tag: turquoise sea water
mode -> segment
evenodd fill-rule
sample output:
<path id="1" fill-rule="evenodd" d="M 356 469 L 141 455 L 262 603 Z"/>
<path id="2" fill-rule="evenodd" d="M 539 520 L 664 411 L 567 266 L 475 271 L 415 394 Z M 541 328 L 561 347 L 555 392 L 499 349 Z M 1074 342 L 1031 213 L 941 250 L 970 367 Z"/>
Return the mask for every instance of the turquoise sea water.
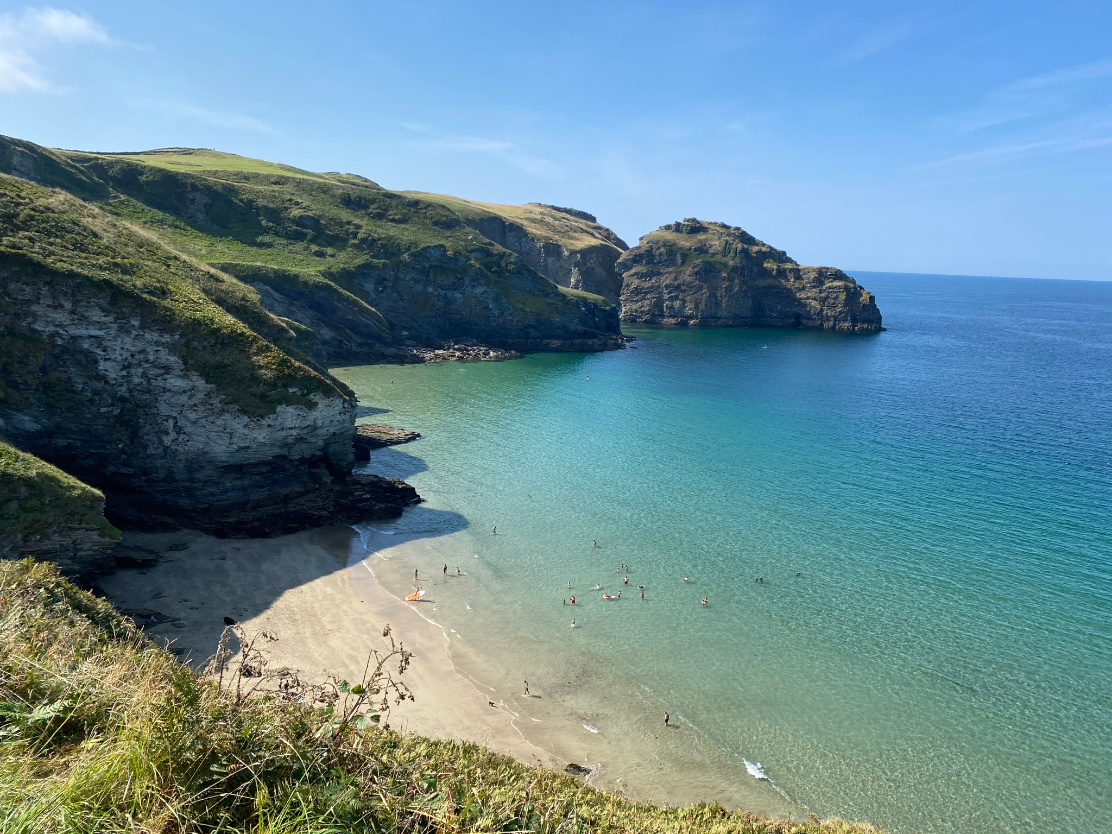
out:
<path id="1" fill-rule="evenodd" d="M 339 369 L 364 403 L 385 411 L 366 419 L 422 431 L 421 442 L 375 454 L 374 465 L 407 478 L 428 500 L 409 524 L 452 548 L 427 555 L 463 554 L 465 579 L 438 587 L 438 620 L 499 661 L 509 680 L 525 678 L 628 754 L 673 750 L 698 785 L 743 779 L 757 806 L 870 820 L 898 832 L 1112 832 L 1112 283 L 863 274 L 858 279 L 877 295 L 888 332 L 861 336 L 775 330 L 635 329 L 633 349 L 593 355 L 537 355 L 515 362 Z M 665 708 L 681 727 L 670 735 L 657 725 Z M 591 589 L 597 582 L 623 598 L 607 604 Z M 408 563 L 383 580 L 401 590 Z M 635 774 L 647 780 L 656 762 Z"/>

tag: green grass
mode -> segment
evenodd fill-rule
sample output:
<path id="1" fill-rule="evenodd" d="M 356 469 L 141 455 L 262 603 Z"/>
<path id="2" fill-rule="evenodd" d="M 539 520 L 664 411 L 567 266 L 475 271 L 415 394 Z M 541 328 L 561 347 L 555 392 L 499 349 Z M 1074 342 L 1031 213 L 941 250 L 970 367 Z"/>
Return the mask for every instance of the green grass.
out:
<path id="1" fill-rule="evenodd" d="M 466 220 L 476 221 L 493 215 L 520 225 L 539 241 L 557 243 L 569 251 L 574 251 L 601 244 L 615 246 L 615 240 L 611 231 L 597 223 L 575 217 L 540 204 L 508 205 L 478 202 L 448 195 L 411 191 L 400 193 L 445 206 Z"/>
<path id="2" fill-rule="evenodd" d="M 138 317 L 147 326 L 178 336 L 171 344 L 182 361 L 246 413 L 256 416 L 272 413 L 279 404 L 294 404 L 315 407 L 314 393 L 332 397 L 341 388 L 289 351 L 312 336 L 264 310 L 255 291 L 234 279 L 170 249 L 158 238 L 141 232 L 63 192 L 41 187 L 15 178 L 0 176 L 0 255 L 6 264 L 2 281 L 23 281 L 46 286 L 75 287 L 100 297 L 109 305 Z M 0 332 L 0 399 L 21 406 L 21 390 L 38 389 L 51 382 L 38 372 L 46 346 L 36 334 L 9 327 Z M 51 393 L 60 395 L 65 380 L 57 380 L 59 390 Z M 8 303 L 0 299 L 0 317 Z"/>
<path id="3" fill-rule="evenodd" d="M 39 539 L 57 528 L 71 526 L 93 527 L 105 538 L 116 539 L 121 534 L 102 515 L 104 497 L 102 493 L 51 465 L 0 440 L 0 538 L 21 533 L 24 539 Z"/>
<path id="4" fill-rule="evenodd" d="M 867 834 L 877 829 L 835 820 L 773 821 L 707 804 L 669 810 L 638 803 L 582 785 L 576 778 L 525 765 L 474 745 L 399 735 L 372 725 L 338 721 L 339 704 L 323 709 L 270 696 L 238 697 L 235 684 L 221 689 L 152 644 L 104 601 L 76 589 L 49 566 L 25 561 L 0 563 L 0 829 L 10 834 L 202 834 L 325 834 L 475 832 L 733 834 Z"/>

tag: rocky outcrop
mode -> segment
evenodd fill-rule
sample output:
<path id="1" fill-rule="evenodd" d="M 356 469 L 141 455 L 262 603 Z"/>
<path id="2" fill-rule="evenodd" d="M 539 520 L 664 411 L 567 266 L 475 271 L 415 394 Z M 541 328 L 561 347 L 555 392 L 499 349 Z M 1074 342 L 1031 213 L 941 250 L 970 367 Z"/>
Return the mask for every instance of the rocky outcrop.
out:
<path id="1" fill-rule="evenodd" d="M 640 239 L 640 244 L 624 254 L 616 266 L 623 276 L 621 303 L 623 321 L 638 323 L 752 327 L 765 326 L 815 328 L 851 332 L 882 331 L 882 318 L 873 296 L 851 277 L 835 268 L 800 266 L 783 251 L 771 247 L 737 227 L 691 218 L 664 226 Z"/>
<path id="2" fill-rule="evenodd" d="M 111 569 L 114 563 L 113 550 L 120 533 L 104 518 L 104 495 L 53 466 L 0 440 L 0 558 L 32 558 L 56 562 L 64 574 L 81 579 Z"/>
<path id="3" fill-rule="evenodd" d="M 609 230 L 605 230 L 613 238 L 578 246 L 556 240 L 546 240 L 543 236 L 519 223 L 496 215 L 468 219 L 469 224 L 485 237 L 517 254 L 525 264 L 558 285 L 599 295 L 614 303 L 619 300 L 621 289 L 621 277 L 614 266 L 627 246 Z M 576 212 L 573 216 L 594 223 L 594 217 L 584 212 Z M 572 210 L 543 206 L 561 212 L 571 214 Z"/>
<path id="4" fill-rule="evenodd" d="M 537 203 L 515 206 L 481 203 L 443 195 L 421 193 L 417 196 L 444 206 L 454 212 L 472 229 L 485 238 L 515 253 L 524 264 L 560 286 L 600 296 L 616 304 L 621 290 L 621 276 L 615 269 L 616 261 L 628 247 L 613 231 L 599 223 L 594 215 L 575 209 Z"/>
<path id="5" fill-rule="evenodd" d="M 202 292 L 212 275 L 71 197 L 0 176 L 0 432 L 19 446 L 103 493 L 107 517 L 121 524 L 144 529 L 185 526 L 224 536 L 277 535 L 312 526 L 397 515 L 418 497 L 408 484 L 352 474 L 355 404 L 347 388 L 291 356 L 224 311 Z"/>
<path id="6" fill-rule="evenodd" d="M 355 457 L 357 461 L 365 461 L 370 459 L 370 452 L 375 449 L 412 442 L 420 438 L 420 433 L 380 424 L 362 424 L 357 426 L 354 441 Z"/>

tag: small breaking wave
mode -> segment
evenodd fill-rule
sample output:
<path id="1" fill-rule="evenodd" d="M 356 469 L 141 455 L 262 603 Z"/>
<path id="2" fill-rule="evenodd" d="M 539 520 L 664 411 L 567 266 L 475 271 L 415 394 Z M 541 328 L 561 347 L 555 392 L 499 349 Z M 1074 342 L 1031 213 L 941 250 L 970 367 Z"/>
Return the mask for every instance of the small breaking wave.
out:
<path id="1" fill-rule="evenodd" d="M 743 758 L 744 763 L 747 771 L 752 777 L 758 780 L 771 781 L 762 765 L 758 762 L 752 762 L 747 759 Z"/>
<path id="2" fill-rule="evenodd" d="M 599 730 L 595 727 L 591 725 L 583 724 L 584 729 L 592 733 L 597 734 L 599 733 Z"/>

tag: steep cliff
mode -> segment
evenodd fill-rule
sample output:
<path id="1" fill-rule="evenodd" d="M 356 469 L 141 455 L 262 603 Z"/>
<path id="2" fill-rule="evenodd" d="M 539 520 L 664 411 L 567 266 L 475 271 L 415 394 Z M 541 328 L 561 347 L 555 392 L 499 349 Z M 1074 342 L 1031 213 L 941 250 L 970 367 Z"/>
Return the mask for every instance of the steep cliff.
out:
<path id="1" fill-rule="evenodd" d="M 0 556 L 7 558 L 27 556 L 55 562 L 64 573 L 81 576 L 110 568 L 113 561 L 110 552 L 120 533 L 103 517 L 105 495 L 47 463 L 0 440 Z"/>
<path id="2" fill-rule="evenodd" d="M 516 206 L 482 203 L 445 195 L 405 192 L 421 199 L 440 204 L 451 210 L 480 235 L 517 254 L 525 264 L 558 285 L 599 295 L 616 304 L 621 294 L 621 276 L 615 269 L 616 261 L 628 247 L 614 232 L 598 223 L 593 215 L 579 210 L 535 203 Z"/>
<path id="3" fill-rule="evenodd" d="M 844 331 L 880 331 L 882 318 L 872 295 L 843 272 L 835 268 L 800 266 L 782 251 L 773 248 L 736 227 L 691 219 L 665 225 L 641 238 L 639 245 L 626 252 L 616 265 L 624 280 L 621 299 L 622 319 L 629 322 L 723 326 L 774 326 L 816 328 Z"/>
<path id="4" fill-rule="evenodd" d="M 94 154 L 48 150 L 20 140 L 0 138 L 0 171 L 67 190 L 149 233 L 179 252 L 240 279 L 252 288 L 262 308 L 286 321 L 294 345 L 323 366 L 379 359 L 401 342 L 428 344 L 468 339 L 507 349 L 595 350 L 621 345 L 617 309 L 602 299 L 558 287 L 513 252 L 477 233 L 445 206 L 388 190 L 355 175 L 322 174 L 206 150 L 174 149 L 133 154 Z"/>
<path id="5" fill-rule="evenodd" d="M 108 518 L 137 526 L 187 526 L 224 535 L 273 535 L 323 523 L 397 514 L 417 497 L 408 485 L 349 474 L 353 464 L 354 404 L 349 391 L 296 352 L 302 329 L 265 311 L 256 292 L 232 277 L 207 268 L 71 195 L 7 176 L 0 176 L 0 431 L 8 440 L 104 493 Z"/>

